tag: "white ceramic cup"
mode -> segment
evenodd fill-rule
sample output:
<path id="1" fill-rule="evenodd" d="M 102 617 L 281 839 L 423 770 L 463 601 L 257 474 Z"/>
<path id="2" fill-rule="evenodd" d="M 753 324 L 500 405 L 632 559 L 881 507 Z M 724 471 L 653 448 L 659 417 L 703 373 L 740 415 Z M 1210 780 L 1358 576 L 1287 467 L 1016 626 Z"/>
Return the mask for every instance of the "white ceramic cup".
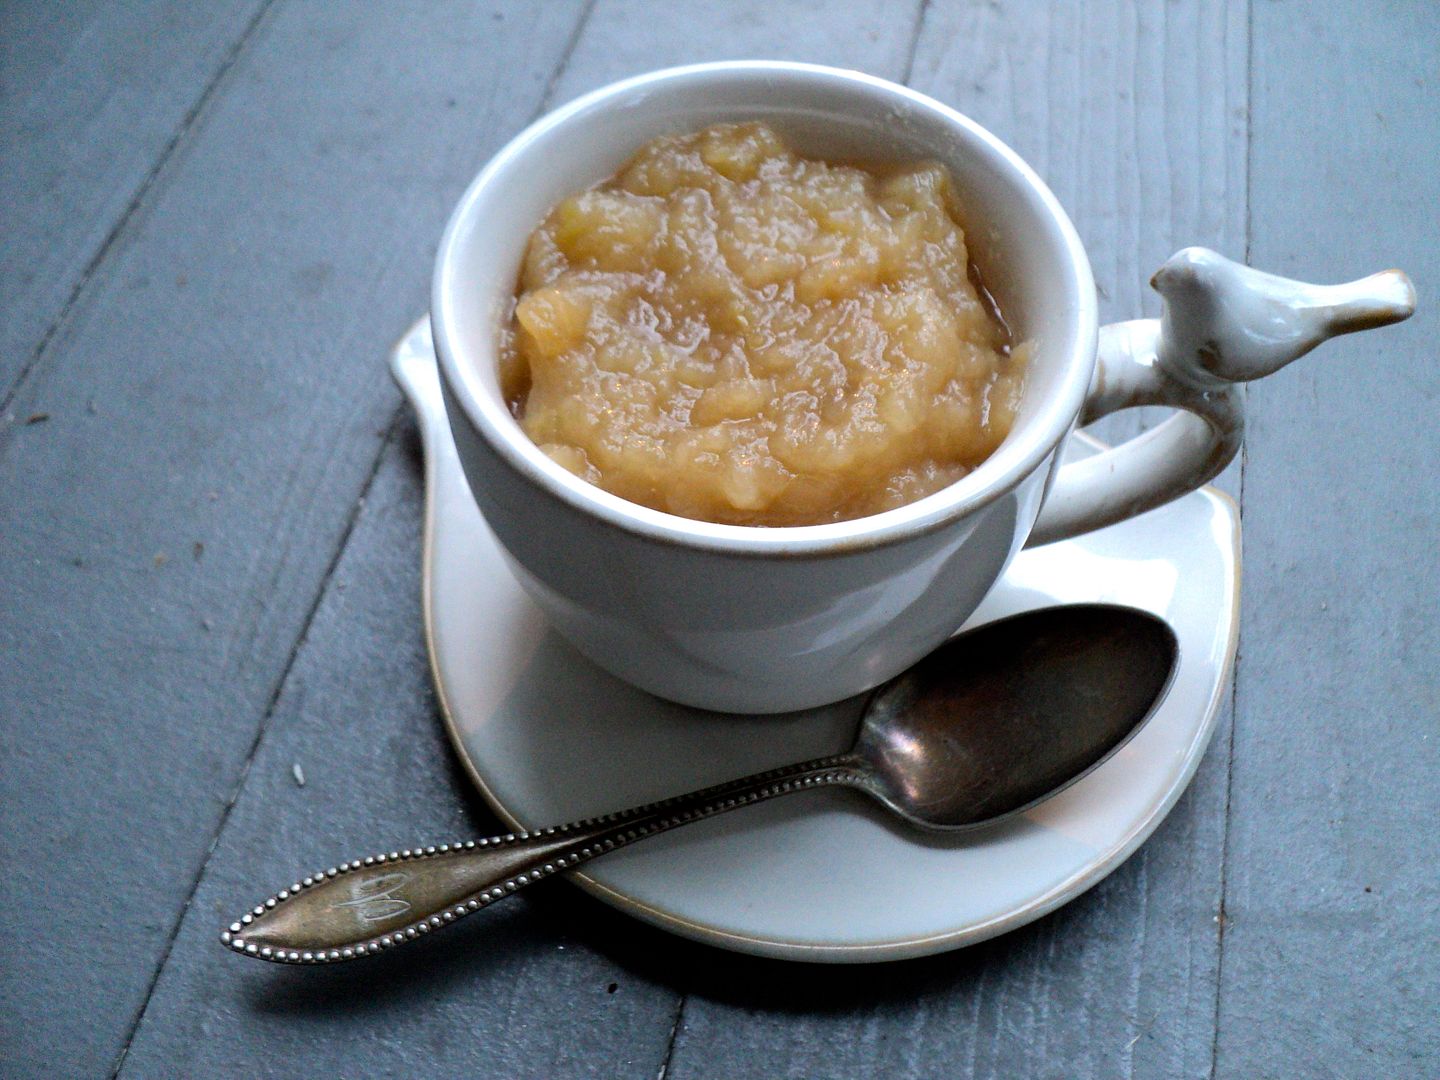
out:
<path id="1" fill-rule="evenodd" d="M 911 90 L 859 73 L 791 63 L 725 62 L 658 71 L 600 89 L 540 119 L 496 154 L 462 197 L 440 244 L 433 284 L 432 322 L 451 428 L 473 494 L 525 587 L 559 630 L 596 663 L 646 690 L 686 704 L 733 712 L 781 712 L 832 702 L 869 689 L 908 667 L 952 633 L 972 612 L 1021 547 L 1099 528 L 1177 497 L 1219 473 L 1238 447 L 1242 416 L 1234 382 L 1271 371 L 1331 334 L 1402 318 L 1414 304 L 1408 281 L 1395 272 L 1325 291 L 1257 273 L 1197 248 L 1180 253 L 1155 276 L 1167 304 L 1166 319 L 1119 324 L 1098 333 L 1094 282 L 1085 252 L 1067 215 L 1039 177 L 1000 140 L 956 111 Z M 699 522 L 630 503 L 572 475 L 541 452 L 512 418 L 498 385 L 497 344 L 529 235 L 558 200 L 610 177 L 642 144 L 659 135 L 755 118 L 772 124 L 803 154 L 833 160 L 942 161 L 960 191 L 969 246 L 1018 339 L 1033 343 L 1027 385 L 1013 430 L 991 458 L 954 485 L 912 504 L 862 519 L 804 527 L 760 528 Z M 1075 424 L 1136 404 L 1169 404 L 1184 409 L 1155 430 L 1107 453 L 1059 468 L 1059 448 Z M 1293 322 L 1294 349 L 1270 331 Z"/>

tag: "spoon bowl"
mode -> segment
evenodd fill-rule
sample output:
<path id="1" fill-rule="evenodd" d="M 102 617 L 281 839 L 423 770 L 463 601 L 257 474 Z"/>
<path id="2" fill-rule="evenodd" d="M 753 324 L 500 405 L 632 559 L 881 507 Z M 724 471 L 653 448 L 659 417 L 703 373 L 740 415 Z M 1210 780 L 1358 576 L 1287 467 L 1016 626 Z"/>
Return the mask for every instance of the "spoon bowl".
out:
<path id="1" fill-rule="evenodd" d="M 875 784 L 866 790 L 916 826 L 947 831 L 973 829 L 1023 811 L 1079 780 L 1107 759 L 1135 734 L 1168 688 L 1179 652 L 1174 631 L 1160 618 L 1131 608 L 1097 604 L 1026 612 L 955 637 L 873 694 L 863 715 L 854 753 L 871 771 Z"/>
<path id="2" fill-rule="evenodd" d="M 221 934 L 222 943 L 243 954 L 286 963 L 325 963 L 370 955 L 416 939 L 545 877 L 659 832 L 781 795 L 822 786 L 848 786 L 865 792 L 918 828 L 953 831 L 979 828 L 1023 811 L 1077 781 L 1111 756 L 1142 726 L 1170 684 L 1178 655 L 1178 641 L 1167 623 L 1143 611 L 1111 605 L 1078 605 L 1027 612 L 959 635 L 870 696 L 851 751 L 780 768 L 633 809 L 537 831 L 382 853 L 311 874 L 253 908 Z"/>

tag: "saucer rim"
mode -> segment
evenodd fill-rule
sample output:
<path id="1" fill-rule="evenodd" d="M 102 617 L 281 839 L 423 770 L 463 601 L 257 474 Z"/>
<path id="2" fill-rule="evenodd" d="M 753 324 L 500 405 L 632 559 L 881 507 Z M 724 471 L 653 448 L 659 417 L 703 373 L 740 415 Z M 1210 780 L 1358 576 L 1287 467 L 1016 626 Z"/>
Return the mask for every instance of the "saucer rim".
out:
<path id="1" fill-rule="evenodd" d="M 1163 822 L 1192 781 L 1214 733 L 1222 704 L 1231 684 L 1238 644 L 1240 591 L 1242 571 L 1241 518 L 1237 502 L 1224 491 L 1207 484 L 1182 497 L 1201 496 L 1220 508 L 1229 520 L 1233 568 L 1230 602 L 1231 616 L 1224 657 L 1203 716 L 1185 750 L 1182 766 L 1174 781 L 1147 813 L 1070 877 L 1002 915 L 945 932 L 858 943 L 844 942 L 787 941 L 715 928 L 639 900 L 606 885 L 577 868 L 566 876 L 590 895 L 623 912 L 690 940 L 760 957 L 818 963 L 868 963 L 910 959 L 974 945 L 1022 926 L 1053 912 L 1105 879 L 1138 849 Z M 462 766 L 483 799 L 511 831 L 537 827 L 513 815 L 486 783 L 468 750 L 450 704 L 439 667 L 432 599 L 435 546 L 432 531 L 438 516 L 432 514 L 437 456 L 428 445 L 425 457 L 426 495 L 422 558 L 422 619 L 430 672 L 444 731 Z M 1109 448 L 1107 443 L 1078 430 L 1070 436 L 1097 453 Z M 427 443 L 431 434 L 426 423 L 421 423 Z"/>

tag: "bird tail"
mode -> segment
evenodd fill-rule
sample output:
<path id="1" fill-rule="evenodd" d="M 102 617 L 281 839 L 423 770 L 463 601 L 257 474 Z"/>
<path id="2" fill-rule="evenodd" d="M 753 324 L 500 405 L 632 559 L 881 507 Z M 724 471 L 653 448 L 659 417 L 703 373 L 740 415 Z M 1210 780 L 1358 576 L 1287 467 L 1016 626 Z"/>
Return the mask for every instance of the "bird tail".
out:
<path id="1" fill-rule="evenodd" d="M 1391 269 L 1349 283 L 1315 288 L 1313 309 L 1322 315 L 1326 337 L 1355 332 L 1388 325 L 1408 318 L 1415 310 L 1416 294 L 1412 283 L 1403 272 Z"/>

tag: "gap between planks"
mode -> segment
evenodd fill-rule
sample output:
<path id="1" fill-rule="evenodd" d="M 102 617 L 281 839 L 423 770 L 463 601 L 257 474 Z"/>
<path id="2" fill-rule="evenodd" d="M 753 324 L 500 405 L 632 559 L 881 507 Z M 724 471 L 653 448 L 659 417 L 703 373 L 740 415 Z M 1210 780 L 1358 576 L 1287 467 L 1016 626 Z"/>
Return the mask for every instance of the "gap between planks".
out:
<path id="1" fill-rule="evenodd" d="M 393 411 L 363 481 L 359 495 L 352 506 L 274 686 L 225 807 L 215 827 L 204 859 L 194 874 L 167 941 L 150 978 L 143 999 L 130 1024 L 124 1044 L 112 1070 L 112 1080 L 119 1077 L 133 1040 L 144 1020 L 183 923 L 232 812 L 248 780 L 251 767 L 269 729 L 277 705 L 361 515 L 385 457 L 393 443 L 408 407 L 402 400 Z M 532 116 L 532 120 L 550 109 L 551 99 L 598 0 L 587 0 L 547 81 L 540 105 Z M 139 204 L 161 167 L 157 165 L 94 263 L 82 277 L 77 295 Z M 167 158 L 191 125 L 201 106 L 197 104 L 163 154 Z M 241 45 L 250 40 L 262 16 L 273 7 L 275 0 L 266 0 L 266 5 L 246 29 Z M 221 74 L 229 70 L 242 51 L 238 45 L 226 59 Z M 219 81 L 219 75 L 201 96 L 201 104 L 210 99 Z M 674 1035 L 673 1028 L 665 1057 L 667 1064 Z M 16 382 L 16 390 L 21 385 L 33 362 Z"/>
<path id="2" fill-rule="evenodd" d="M 1234 770 L 1235 731 L 1239 722 L 1238 705 L 1239 674 L 1244 655 L 1243 588 L 1239 597 L 1241 610 L 1237 611 L 1236 648 L 1231 674 L 1230 699 L 1230 719 L 1225 748 L 1225 788 L 1221 821 L 1219 882 L 1219 899 L 1216 914 L 1216 957 L 1211 1034 L 1212 1042 L 1208 1076 L 1213 1080 L 1218 1066 L 1227 911 L 1229 849 Z M 1253 4 L 1251 0 L 1245 11 L 1245 48 L 1246 52 L 1243 262 L 1249 266 L 1252 261 L 1252 185 L 1254 54 L 1254 29 Z M 1240 570 L 1242 586 L 1244 571 L 1244 501 L 1248 446 L 1242 435 L 1235 497 L 1241 540 Z M 1248 385 L 1244 389 L 1248 405 Z"/>
<path id="3" fill-rule="evenodd" d="M 300 630 L 272 689 L 251 744 L 247 751 L 227 801 L 214 830 L 204 858 L 193 876 L 166 943 L 155 965 L 143 999 L 129 1027 L 125 1041 L 111 1073 L 112 1080 L 119 1077 L 134 1038 L 144 1020 L 160 978 L 168 962 L 179 932 L 235 806 L 248 780 L 252 765 L 262 745 L 292 670 L 300 655 L 316 615 L 328 593 L 328 588 L 361 516 L 387 450 L 393 444 L 405 411 L 405 405 L 396 408 L 386 426 L 379 453 L 375 457 L 365 478 L 360 495 L 351 506 L 340 537 L 322 574 L 316 590 L 302 620 Z"/>
<path id="4" fill-rule="evenodd" d="M 81 272 L 70 292 L 0 399 L 0 419 L 4 416 L 47 354 L 51 344 L 86 290 L 92 278 L 125 232 L 179 146 L 191 131 L 265 18 L 274 6 L 276 0 L 262 0 L 262 4 L 223 56 L 214 73 L 158 154 L 154 164 L 142 179 L 132 197 Z"/>

